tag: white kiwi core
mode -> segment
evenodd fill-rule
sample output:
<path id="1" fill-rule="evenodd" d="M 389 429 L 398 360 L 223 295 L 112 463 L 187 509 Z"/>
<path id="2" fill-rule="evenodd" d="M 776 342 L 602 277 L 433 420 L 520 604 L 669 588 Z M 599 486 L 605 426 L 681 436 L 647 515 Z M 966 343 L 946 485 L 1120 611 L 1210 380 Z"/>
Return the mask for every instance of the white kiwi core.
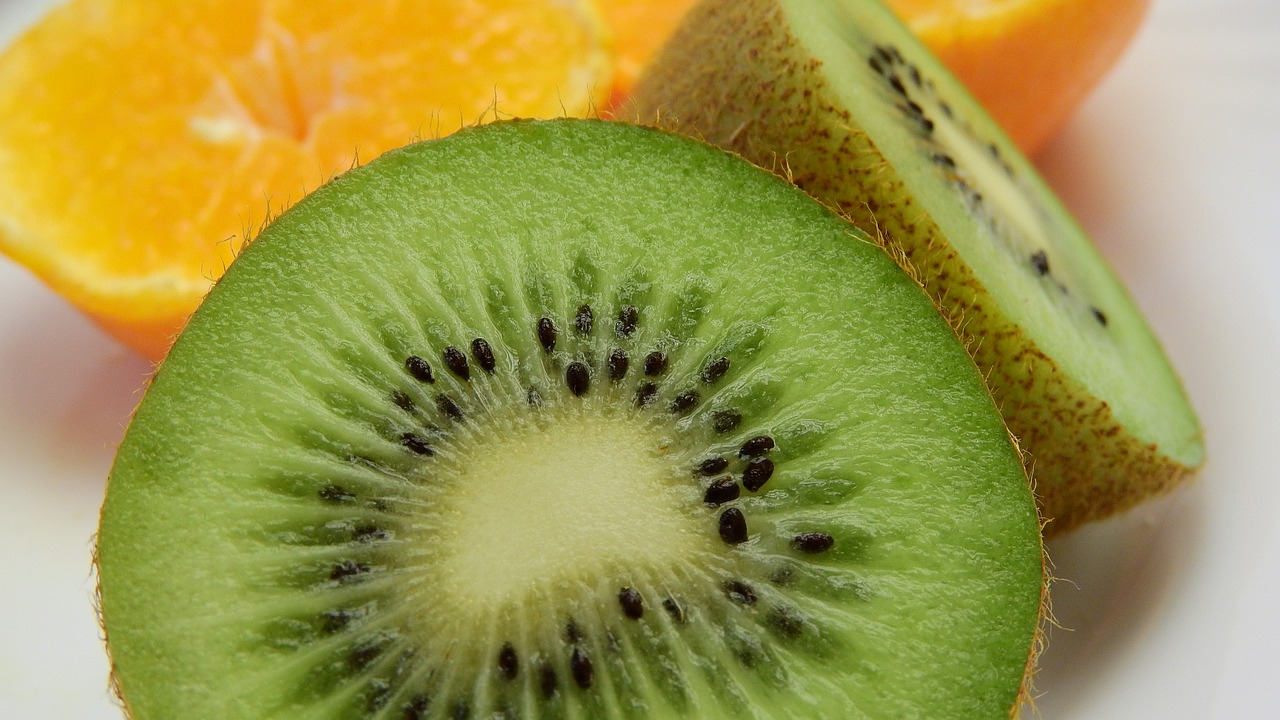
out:
<path id="1" fill-rule="evenodd" d="M 642 572 L 670 568 L 708 548 L 708 523 L 691 512 L 687 471 L 682 476 L 674 461 L 663 454 L 661 437 L 647 429 L 650 425 L 629 416 L 603 417 L 594 413 L 552 411 L 552 417 L 512 427 L 509 431 L 470 438 L 440 521 L 441 563 L 438 588 L 463 606 L 482 612 L 520 605 L 528 596 L 594 578 L 608 578 L 620 567 Z"/>

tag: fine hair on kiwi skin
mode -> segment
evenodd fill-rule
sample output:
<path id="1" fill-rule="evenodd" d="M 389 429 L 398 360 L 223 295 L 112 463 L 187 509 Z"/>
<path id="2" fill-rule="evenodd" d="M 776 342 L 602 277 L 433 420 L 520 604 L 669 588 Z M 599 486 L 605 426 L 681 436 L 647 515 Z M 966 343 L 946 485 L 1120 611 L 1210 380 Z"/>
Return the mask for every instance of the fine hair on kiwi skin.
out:
<path id="1" fill-rule="evenodd" d="M 503 122 L 395 151 L 336 180 L 281 216 L 228 270 L 165 360 L 129 428 L 111 472 L 98 541 L 101 611 L 119 692 L 133 717 L 849 717 L 1007 717 L 1022 704 L 1037 648 L 1045 582 L 1039 524 L 1020 459 L 968 356 L 919 288 L 869 240 L 795 189 L 729 155 L 686 139 L 616 122 Z"/>
<path id="2" fill-rule="evenodd" d="M 881 241 L 926 288 L 982 369 L 1007 422 L 1029 457 L 1049 535 L 1122 511 L 1191 477 L 1203 461 L 1202 433 L 1181 384 L 1131 298 L 1033 168 L 960 85 L 878 0 L 707 0 L 693 8 L 638 82 L 622 116 L 683 132 L 732 151 L 791 180 Z"/>

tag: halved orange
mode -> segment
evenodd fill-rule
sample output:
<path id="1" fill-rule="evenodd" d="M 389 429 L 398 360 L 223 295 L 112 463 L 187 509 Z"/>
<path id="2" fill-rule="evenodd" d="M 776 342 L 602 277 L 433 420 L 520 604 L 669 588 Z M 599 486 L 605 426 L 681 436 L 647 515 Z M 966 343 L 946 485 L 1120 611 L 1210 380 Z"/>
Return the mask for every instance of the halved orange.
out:
<path id="1" fill-rule="evenodd" d="M 458 127 L 501 116 L 554 116 L 587 113 L 608 91 L 612 66 L 599 17 L 587 1 L 465 0 L 191 0 L 76 0 L 57 8 L 0 57 L 0 246 L 126 343 L 152 358 L 162 357 L 172 337 L 240 247 L 263 223 L 335 174 L 413 139 L 449 134 Z"/>
<path id="2" fill-rule="evenodd" d="M 1065 124 L 1073 112 L 1121 54 L 1141 23 L 1151 0 L 885 0 L 914 31 L 974 93 L 1025 152 L 1032 153 Z M 696 0 L 600 0 L 604 20 L 615 31 L 618 73 L 613 96 L 615 106 L 629 92 L 638 75 Z"/>
<path id="3" fill-rule="evenodd" d="M 1151 0 L 888 0 L 890 4 L 976 96 L 1024 151 L 1034 152 L 1060 129 L 1121 55 L 1140 26 Z"/>

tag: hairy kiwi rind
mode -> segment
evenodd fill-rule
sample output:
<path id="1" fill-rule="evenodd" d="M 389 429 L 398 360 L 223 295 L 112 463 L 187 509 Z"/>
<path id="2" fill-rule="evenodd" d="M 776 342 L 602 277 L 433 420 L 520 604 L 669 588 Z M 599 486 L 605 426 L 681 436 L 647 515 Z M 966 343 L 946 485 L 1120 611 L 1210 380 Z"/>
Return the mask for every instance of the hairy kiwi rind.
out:
<path id="1" fill-rule="evenodd" d="M 1116 416 L 1108 402 L 1062 368 L 1018 323 L 1012 320 L 929 215 L 908 197 L 895 204 L 878 202 L 883 189 L 888 197 L 901 194 L 902 181 L 876 144 L 834 92 L 823 71 L 823 61 L 795 35 L 782 0 L 706 0 L 693 8 L 639 81 L 621 116 L 695 137 L 731 151 L 791 181 L 877 239 L 927 291 L 982 370 L 1010 430 L 1020 442 L 1033 476 L 1047 535 L 1052 536 L 1130 508 L 1147 498 L 1169 491 L 1193 475 L 1203 460 L 1200 431 L 1191 414 L 1192 436 L 1179 439 L 1184 460 L 1137 434 Z M 1073 223 L 1032 168 L 950 75 L 919 46 L 911 59 L 927 64 L 929 76 L 947 85 L 954 102 L 949 109 L 970 119 L 990 140 L 991 152 L 1017 173 L 1065 223 Z M 1177 379 L 1157 351 L 1152 371 Z M 845 0 L 848 5 L 880 5 L 874 0 Z M 919 113 L 903 112 L 907 122 L 920 120 Z M 803 12 L 807 4 L 794 1 L 792 12 Z M 1136 333 L 1150 334 L 1139 318 Z M 1103 326 L 1106 316 L 1091 308 Z M 811 6 L 839 3 L 814 0 Z"/>
<path id="2" fill-rule="evenodd" d="M 406 333 L 386 332 L 386 328 L 395 326 L 394 318 L 387 318 L 393 322 L 358 329 L 365 341 L 387 357 L 396 359 L 393 365 L 412 353 L 422 352 L 434 369 L 434 382 L 429 384 L 428 398 L 432 397 L 437 389 L 452 390 L 457 395 L 470 423 L 475 406 L 467 404 L 467 399 L 459 389 L 470 383 L 479 384 L 487 382 L 483 371 L 475 363 L 475 358 L 467 344 L 475 333 L 472 327 L 449 327 L 449 323 L 424 319 L 416 331 L 406 328 Z M 706 352 L 680 353 L 681 346 L 666 334 L 644 335 L 650 331 L 643 310 L 639 315 L 639 331 L 615 329 L 615 319 L 608 313 L 599 313 L 595 318 L 597 332 L 616 333 L 620 336 L 635 333 L 642 339 L 646 347 L 661 347 L 668 350 L 670 365 L 664 370 L 667 375 L 681 371 L 689 378 L 691 386 L 699 386 L 702 371 L 714 363 L 717 357 L 732 355 L 733 361 L 726 372 L 718 371 L 711 373 L 712 381 L 731 386 L 737 373 L 751 369 L 759 353 L 770 351 L 768 334 L 769 320 L 733 322 L 718 328 L 714 335 L 717 339 L 705 347 Z M 211 347 L 226 347 L 215 338 L 239 337 L 234 328 L 235 320 L 227 310 L 231 292 L 252 292 L 248 287 L 250 274 L 239 270 L 234 265 L 214 291 L 215 299 L 211 307 L 223 303 L 223 314 L 216 316 L 212 312 L 199 314 L 193 322 L 195 333 L 181 337 L 156 379 L 158 385 L 179 383 L 209 371 L 234 374 L 241 369 L 236 359 L 236 350 L 221 353 L 211 367 L 204 368 L 199 365 L 200 352 L 208 353 Z M 395 508 L 378 505 L 385 500 L 393 507 L 397 498 L 382 498 L 377 491 L 357 487 L 352 482 L 339 486 L 338 481 L 330 479 L 319 485 L 312 485 L 309 493 L 299 465 L 292 466 L 283 462 L 279 472 L 271 476 L 266 490 L 284 497 L 311 500 L 334 512 L 334 517 L 343 518 L 345 509 L 359 507 L 359 515 L 370 517 L 392 512 Z M 583 347 L 574 345 L 573 338 L 575 332 L 571 320 L 576 301 L 567 304 L 568 310 L 555 313 L 554 309 L 567 307 L 563 298 L 551 298 L 554 293 L 541 287 L 535 279 L 520 283 L 528 292 L 521 301 L 529 307 L 533 317 L 553 315 L 558 331 L 555 355 L 540 351 L 522 355 L 520 361 L 535 364 L 547 363 L 549 377 L 556 378 L 573 358 L 583 358 Z M 146 525 L 153 523 L 168 510 L 162 506 L 154 508 L 157 516 L 152 517 L 136 514 L 140 507 L 137 503 L 140 483 L 150 484 L 157 493 L 162 493 L 164 485 L 169 481 L 163 469 L 153 469 L 131 481 L 134 485 L 134 498 L 128 506 L 117 501 L 112 514 L 110 484 L 108 494 L 108 505 L 104 505 L 104 521 L 99 547 L 99 560 L 103 559 L 115 548 L 117 558 L 106 557 L 100 566 L 107 573 L 115 569 L 115 578 L 121 578 L 119 552 L 121 535 L 133 535 L 135 530 L 129 526 L 133 524 Z M 334 626 L 359 625 L 366 611 L 359 604 L 340 609 L 344 616 L 330 618 L 326 615 L 318 619 L 312 615 L 286 616 L 278 618 L 246 639 L 242 638 L 244 652 L 254 650 L 259 639 L 266 644 L 276 644 L 278 651 L 288 651 L 293 641 L 289 638 L 325 631 L 327 623 Z M 780 444 L 775 448 L 772 442 L 753 443 L 751 439 L 741 444 L 742 451 L 731 458 L 731 462 L 739 465 L 749 462 L 749 458 L 767 454 L 781 464 L 794 457 L 801 457 L 822 447 L 823 431 L 820 422 L 810 422 L 802 417 L 778 424 L 787 434 L 779 434 Z M 368 536 L 376 543 L 376 533 L 386 531 L 394 535 L 398 530 L 394 523 L 365 531 L 351 524 L 337 526 L 319 525 L 302 533 L 288 528 L 288 519 L 268 520 L 257 530 L 264 539 L 285 539 L 290 544 L 303 547 L 328 545 L 335 541 L 331 534 L 353 533 L 359 536 Z M 369 637 L 352 645 L 347 657 L 342 663 L 345 669 L 328 671 L 323 668 L 313 670 L 308 676 L 310 680 L 306 688 L 300 689 L 298 700 L 304 700 L 309 694 L 324 693 L 327 683 L 336 682 L 332 673 L 359 671 L 377 662 L 378 644 L 389 642 L 391 637 Z M 667 295 L 670 307 L 677 308 L 672 314 L 678 319 L 675 324 L 682 328 L 696 327 L 702 322 L 704 313 L 699 310 L 719 288 L 716 283 L 697 278 L 696 274 L 673 293 Z M 163 409 L 157 410 L 153 408 L 149 414 L 145 409 L 139 411 L 140 422 L 138 429 L 131 428 L 130 434 L 135 436 L 132 441 L 127 436 L 126 445 L 133 445 L 128 469 L 118 460 L 118 467 L 113 470 L 112 484 L 124 481 L 122 476 L 137 472 L 140 456 L 146 453 L 135 448 L 145 447 L 146 435 L 164 434 Z M 620 305 L 626 308 L 633 302 L 646 306 L 655 296 L 651 291 L 652 279 L 640 268 L 635 268 L 633 272 L 624 273 L 615 303 L 596 301 L 592 307 L 613 309 Z M 351 462 L 358 466 L 365 463 L 377 463 L 395 468 L 413 458 L 412 454 L 395 454 L 392 448 L 384 448 L 384 456 L 371 449 L 342 448 L 330 443 L 324 451 L 333 455 L 347 454 Z M 383 390 L 381 400 L 391 414 L 401 419 L 438 412 L 414 392 L 405 393 L 409 401 L 392 390 Z M 771 625 L 781 640 L 805 635 L 801 619 L 784 608 L 767 608 L 762 600 L 760 604 L 762 614 L 769 612 L 776 616 Z M 499 351 L 495 353 L 498 366 L 511 369 L 512 359 L 500 351 L 502 338 L 508 331 L 522 335 L 531 346 L 535 333 L 533 322 L 512 323 L 512 329 L 494 327 L 488 338 Z M 116 640 L 108 647 L 121 647 L 117 633 L 112 628 L 112 603 L 128 591 L 121 583 L 125 581 L 107 578 L 102 584 L 109 592 L 102 592 L 104 626 Z M 833 561 L 856 562 L 866 550 L 865 545 L 870 535 L 856 532 L 856 528 L 848 533 L 842 531 L 840 537 L 851 540 L 848 546 L 841 545 L 829 556 Z M 333 350 L 331 358 L 326 363 L 342 363 L 363 367 L 365 359 L 343 343 L 337 343 L 334 349 L 325 347 L 326 338 L 322 333 L 316 335 L 310 346 L 318 353 L 324 350 Z M 820 492 L 811 485 L 807 487 L 773 488 L 751 494 L 752 507 L 768 508 L 769 503 L 786 503 L 787 493 L 773 491 L 790 490 L 798 497 L 805 492 Z M 440 348 L 458 347 L 471 363 L 469 380 L 463 380 L 460 373 L 446 368 Z M 1010 713 L 1017 712 L 1017 701 L 1025 696 L 1041 629 L 1037 624 L 1028 652 L 1026 664 L 1022 668 L 1022 676 L 1017 683 L 1017 698 Z M 774 591 L 767 587 L 744 590 L 725 588 L 731 602 L 755 606 L 758 598 L 765 598 Z M 747 657 L 759 659 L 767 657 L 769 649 L 754 646 L 754 638 L 745 635 L 737 639 L 745 666 Z M 370 367 L 365 374 L 357 370 L 356 385 L 378 387 L 385 385 L 376 367 Z M 402 426 L 394 419 L 374 417 L 378 435 L 395 437 Z M 305 200 L 283 217 L 285 223 L 298 223 L 294 228 L 305 223 L 307 209 L 314 203 Z M 324 565 L 313 568 L 300 568 L 297 578 L 284 578 L 282 585 L 307 585 L 308 572 L 312 576 L 325 571 Z M 1043 557 L 1039 555 L 1038 536 L 1025 539 L 1035 545 L 1036 554 L 1041 563 L 1035 578 L 1040 592 L 1038 611 L 1043 612 Z M 581 273 L 583 280 L 576 289 L 586 297 L 600 289 L 593 281 L 588 280 L 593 274 L 589 269 Z M 272 275 L 259 266 L 256 272 L 259 293 L 268 294 L 272 291 L 270 284 Z M 285 400 L 288 394 L 286 390 L 266 390 L 258 400 L 269 404 Z M 121 675 L 115 672 L 116 664 L 113 658 L 113 680 L 127 707 L 129 694 Z M 516 123 L 506 128 L 500 127 L 478 132 L 511 132 L 514 142 L 521 139 L 513 128 L 519 129 L 524 124 Z M 392 375 L 410 384 L 413 374 L 403 367 L 393 367 Z M 641 373 L 642 354 L 632 353 L 631 378 Z M 771 385 L 767 377 L 762 379 L 765 394 L 780 393 L 785 389 L 785 385 Z M 342 313 L 341 300 L 325 298 L 325 302 L 333 302 L 334 306 L 324 308 L 325 312 Z M 215 416 L 219 407 L 228 401 L 221 398 L 210 398 L 210 413 Z M 371 685 L 367 701 L 372 705 L 380 701 L 378 688 Z M 305 315 L 315 310 L 310 308 L 290 308 L 280 313 L 281 317 L 290 317 L 293 312 L 300 311 Z M 578 258 L 573 261 L 576 268 L 590 268 L 591 258 Z M 335 587 L 342 588 L 344 578 L 335 576 L 334 570 L 327 581 Z M 690 612 L 689 618 L 696 618 L 699 611 L 697 605 L 680 610 L 680 616 Z M 781 309 L 774 307 L 757 308 L 766 319 Z M 427 341 L 405 344 L 402 339 L 406 335 L 424 337 Z M 456 269 L 441 269 L 442 277 L 457 280 Z M 447 433 L 447 419 L 432 415 L 429 421 L 438 423 Z M 648 611 L 658 613 L 659 604 L 655 598 L 649 598 Z M 611 660 L 597 656 L 597 674 Z M 751 414 L 757 407 L 747 403 L 741 403 L 743 414 Z M 340 403 L 355 402 L 352 397 L 335 394 Z M 839 496 L 834 487 L 828 490 L 828 500 L 835 500 Z M 388 298 L 377 300 L 396 306 L 396 301 L 389 299 L 394 293 L 387 292 Z M 558 680 L 562 686 L 570 680 L 562 671 Z M 758 403 L 766 407 L 776 402 L 767 397 Z M 617 320 L 617 327 L 630 326 L 632 321 Z M 785 683 L 783 676 L 772 676 L 773 683 Z M 712 429 L 704 428 L 701 432 L 710 437 L 714 436 Z M 124 626 L 123 633 L 136 632 L 137 628 Z M 602 360 L 597 356 L 592 367 L 599 368 Z M 481 305 L 487 301 L 482 298 L 476 298 L 471 301 Z M 263 248 L 256 246 L 247 253 L 259 253 Z M 375 283 L 370 290 L 375 297 L 379 292 Z M 1019 547 L 1018 555 L 1025 554 L 1029 547 Z M 797 525 L 794 531 L 801 532 L 810 529 Z M 956 709 L 957 716 L 968 716 L 962 709 Z M 241 350 L 248 353 L 258 352 L 247 346 Z M 1002 432 L 997 421 L 991 430 Z M 786 585 L 781 579 L 775 581 L 778 588 Z M 624 132 L 649 133 L 638 129 L 631 129 Z M 824 647 L 820 642 L 814 645 L 820 652 Z M 423 427 L 424 433 L 432 433 L 431 427 Z M 689 470 L 693 470 L 695 458 L 691 458 Z M 574 271 L 569 274 L 577 280 L 579 273 Z M 1030 518 L 1034 518 L 1034 511 L 1028 506 Z M 353 577 L 369 570 L 358 572 L 353 568 Z M 597 375 L 592 382 L 603 382 Z M 282 436 L 279 440 L 288 441 L 290 437 Z M 874 597 L 874 588 L 866 591 Z M 313 438 L 324 443 L 325 437 Z M 566 633 L 571 637 L 576 634 L 570 630 Z M 580 684 L 584 683 L 581 678 L 574 678 Z M 569 628 L 573 627 L 573 620 L 569 619 Z M 352 405 L 359 418 L 359 409 Z M 393 153 L 389 161 L 397 160 Z M 549 394 L 554 388 L 544 388 Z M 395 664 L 393 658 L 385 663 Z M 210 417 L 221 422 L 228 420 Z M 117 619 L 115 628 L 121 628 Z M 539 372 L 534 370 L 529 373 L 535 375 Z M 411 697 L 408 702 L 412 704 L 415 700 Z M 244 363 L 247 368 L 254 363 Z M 216 324 L 224 327 L 214 329 Z M 597 123 L 590 127 L 601 127 Z M 139 682 L 135 676 L 132 682 Z M 202 319 L 205 314 L 210 318 Z M 358 467 L 353 472 L 359 473 Z"/>

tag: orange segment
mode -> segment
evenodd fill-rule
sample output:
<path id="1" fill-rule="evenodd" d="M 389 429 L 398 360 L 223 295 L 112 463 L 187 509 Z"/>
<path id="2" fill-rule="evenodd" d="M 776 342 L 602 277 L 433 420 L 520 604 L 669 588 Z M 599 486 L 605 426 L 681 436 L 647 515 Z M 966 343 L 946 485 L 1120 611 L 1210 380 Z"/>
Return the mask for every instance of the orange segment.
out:
<path id="1" fill-rule="evenodd" d="M 1020 147 L 1031 153 L 1058 131 L 1089 92 L 1117 60 L 1138 29 L 1151 0 L 887 0 L 896 11 L 993 114 Z"/>
<path id="2" fill-rule="evenodd" d="M 269 218 L 350 165 L 416 139 L 442 135 L 498 114 L 543 117 L 587 113 L 608 88 L 610 64 L 600 22 L 586 1 L 458 0 L 187 0 L 176 4 L 125 0 L 75 0 L 57 9 L 0 56 L 0 219 L 0 246 L 124 341 L 155 359 L 163 354 L 170 338 L 242 245 Z"/>

